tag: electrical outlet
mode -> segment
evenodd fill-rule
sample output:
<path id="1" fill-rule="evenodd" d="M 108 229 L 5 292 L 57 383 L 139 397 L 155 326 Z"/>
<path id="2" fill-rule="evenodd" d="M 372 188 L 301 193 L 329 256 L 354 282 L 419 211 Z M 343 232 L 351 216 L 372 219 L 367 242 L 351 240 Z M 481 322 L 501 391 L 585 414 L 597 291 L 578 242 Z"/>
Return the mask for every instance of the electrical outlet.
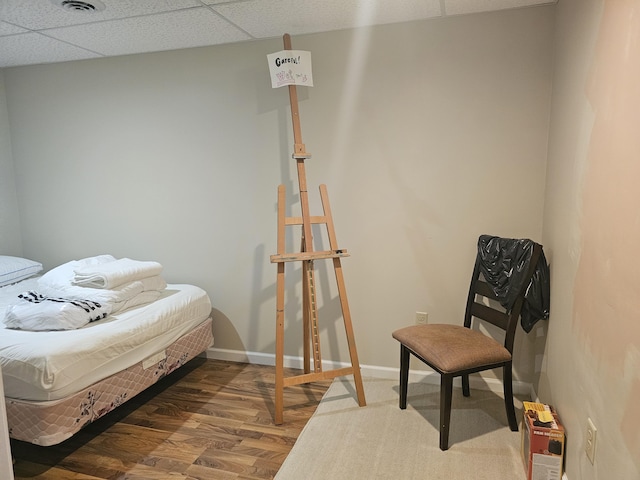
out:
<path id="1" fill-rule="evenodd" d="M 586 442 L 585 449 L 587 456 L 591 463 L 594 464 L 596 443 L 596 438 L 597 430 L 595 426 L 590 418 L 588 418 L 587 423 Z"/>
<path id="2" fill-rule="evenodd" d="M 424 312 L 416 312 L 415 323 L 419 325 L 421 324 L 423 325 L 428 323 L 428 313 Z"/>

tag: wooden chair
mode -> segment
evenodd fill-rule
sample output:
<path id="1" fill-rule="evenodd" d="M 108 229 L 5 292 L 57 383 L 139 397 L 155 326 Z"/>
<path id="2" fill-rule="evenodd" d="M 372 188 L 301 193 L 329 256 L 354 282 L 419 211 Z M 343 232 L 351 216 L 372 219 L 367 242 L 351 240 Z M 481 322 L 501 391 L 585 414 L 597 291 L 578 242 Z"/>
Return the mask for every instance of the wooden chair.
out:
<path id="1" fill-rule="evenodd" d="M 477 372 L 502 367 L 503 371 L 503 382 L 505 406 L 509 425 L 512 431 L 518 430 L 513 400 L 512 379 L 512 356 L 515 333 L 528 286 L 536 268 L 542 249 L 542 245 L 532 242 L 533 250 L 524 279 L 510 311 L 506 312 L 497 301 L 497 297 L 490 286 L 481 275 L 481 255 L 477 255 L 468 296 L 464 320 L 464 326 L 447 324 L 412 325 L 393 332 L 392 336 L 400 342 L 400 392 L 399 405 L 401 409 L 406 409 L 410 353 L 441 375 L 440 399 L 440 449 L 447 451 L 451 410 L 453 378 L 462 376 L 463 396 L 469 396 L 469 374 Z M 488 322 L 504 330 L 505 336 L 503 344 L 477 330 L 471 329 L 473 317 Z M 483 302 L 482 297 L 488 298 L 490 302 Z"/>

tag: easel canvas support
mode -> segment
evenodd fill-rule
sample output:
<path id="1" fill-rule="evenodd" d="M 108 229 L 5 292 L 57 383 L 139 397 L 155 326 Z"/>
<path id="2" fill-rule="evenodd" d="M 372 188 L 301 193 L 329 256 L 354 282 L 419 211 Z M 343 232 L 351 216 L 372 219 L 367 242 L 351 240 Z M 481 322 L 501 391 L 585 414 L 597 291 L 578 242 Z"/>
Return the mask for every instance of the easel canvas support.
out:
<path id="1" fill-rule="evenodd" d="M 296 85 L 288 85 L 289 91 L 294 138 L 294 149 L 293 158 L 296 159 L 302 217 L 286 217 L 286 192 L 284 184 L 278 187 L 278 209 L 277 254 L 271 256 L 271 263 L 277 263 L 276 340 L 275 424 L 283 424 L 283 392 L 285 387 L 348 375 L 353 375 L 358 399 L 358 404 L 362 407 L 366 404 L 355 340 L 340 259 L 347 256 L 347 251 L 338 247 L 326 186 L 319 186 L 323 212 L 322 216 L 310 216 L 309 204 L 304 161 L 311 156 L 306 152 L 301 133 Z M 351 362 L 351 366 L 323 372 L 320 346 L 317 297 L 314 266 L 314 261 L 330 259 L 333 264 Z M 289 262 L 302 262 L 303 300 L 303 335 L 304 373 L 296 376 L 284 377 L 285 265 Z M 330 249 L 326 251 L 314 251 L 312 237 L 312 228 L 314 224 L 326 226 Z M 300 252 L 286 253 L 286 228 L 290 226 L 298 226 L 302 228 Z M 291 50 L 290 35 L 284 34 L 284 50 Z M 310 364 L 313 355 L 313 372 Z"/>

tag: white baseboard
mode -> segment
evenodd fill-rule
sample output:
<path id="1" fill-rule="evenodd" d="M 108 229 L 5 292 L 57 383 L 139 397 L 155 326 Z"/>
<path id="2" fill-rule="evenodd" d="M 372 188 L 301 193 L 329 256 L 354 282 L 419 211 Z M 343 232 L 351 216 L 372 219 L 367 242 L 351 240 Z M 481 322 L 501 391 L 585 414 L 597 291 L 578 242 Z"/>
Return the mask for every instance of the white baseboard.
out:
<path id="1" fill-rule="evenodd" d="M 270 354 L 223 349 L 212 347 L 206 351 L 206 358 L 244 363 L 275 366 L 275 354 Z M 361 376 L 378 378 L 399 379 L 399 368 L 360 364 Z M 473 375 L 470 379 L 470 386 L 475 389 L 492 391 L 500 393 L 503 389 L 501 380 L 496 379 L 482 378 Z M 440 376 L 432 371 L 410 370 L 409 381 L 414 382 L 423 381 L 429 383 L 440 384 Z M 513 388 L 514 394 L 521 395 L 531 395 L 533 390 L 531 384 L 517 381 L 513 381 Z M 284 356 L 284 367 L 289 368 L 303 369 L 303 357 Z M 329 370 L 351 366 L 347 363 L 323 360 L 323 370 Z M 458 387 L 462 381 L 457 377 Z"/>

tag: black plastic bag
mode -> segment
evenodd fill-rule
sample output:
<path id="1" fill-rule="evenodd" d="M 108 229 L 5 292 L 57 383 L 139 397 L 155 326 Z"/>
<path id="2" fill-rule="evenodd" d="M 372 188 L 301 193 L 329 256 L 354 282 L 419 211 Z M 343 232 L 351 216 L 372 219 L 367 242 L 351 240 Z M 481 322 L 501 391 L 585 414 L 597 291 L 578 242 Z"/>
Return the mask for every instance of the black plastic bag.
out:
<path id="1" fill-rule="evenodd" d="M 478 241 L 478 253 L 480 257 L 480 269 L 486 281 L 490 285 L 504 308 L 510 311 L 521 288 L 533 254 L 534 242 L 528 239 L 510 239 L 487 235 L 481 235 Z M 550 297 L 549 269 L 543 250 L 539 258 L 533 275 L 526 289 L 525 300 L 521 313 L 521 325 L 525 332 L 530 332 L 537 321 L 541 319 L 549 319 Z"/>

